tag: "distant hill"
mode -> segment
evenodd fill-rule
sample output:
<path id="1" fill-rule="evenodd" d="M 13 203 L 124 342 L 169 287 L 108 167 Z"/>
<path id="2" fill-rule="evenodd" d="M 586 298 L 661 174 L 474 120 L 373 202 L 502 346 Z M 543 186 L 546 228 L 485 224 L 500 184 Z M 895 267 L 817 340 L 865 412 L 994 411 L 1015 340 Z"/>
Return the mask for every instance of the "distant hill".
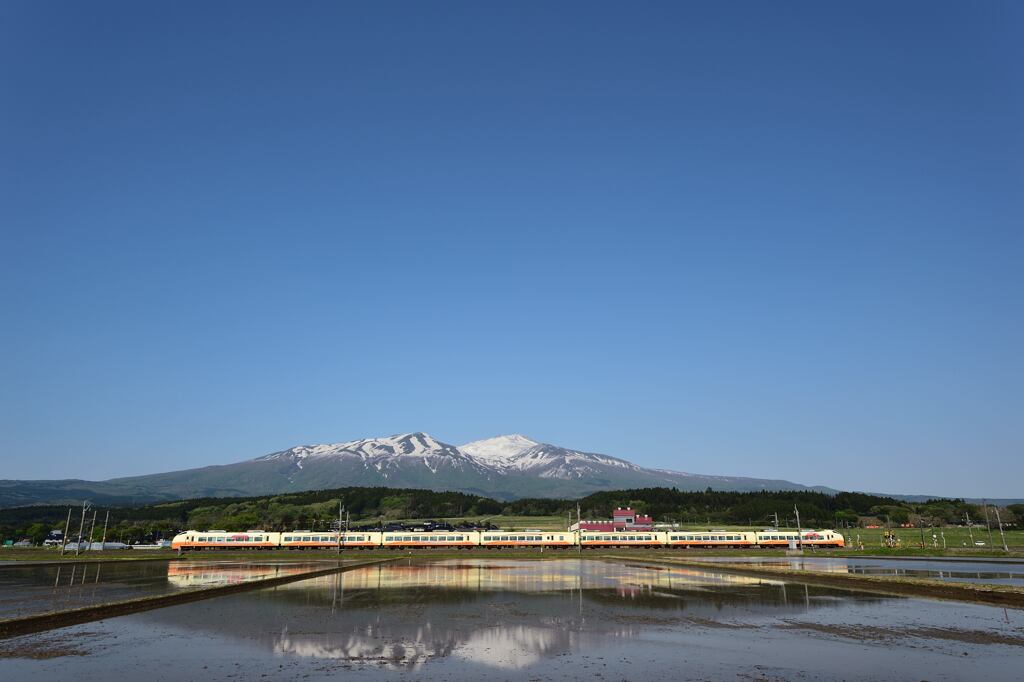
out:
<path id="1" fill-rule="evenodd" d="M 355 486 L 384 486 L 456 491 L 508 500 L 529 497 L 577 497 L 604 490 L 658 487 L 675 488 L 682 491 L 718 490 L 735 491 L 791 490 L 835 493 L 833 489 L 777 479 L 715 476 L 641 467 L 623 459 L 539 442 L 520 435 L 507 435 L 456 446 L 439 441 L 424 432 L 330 444 L 298 446 L 237 463 L 102 481 L 66 480 L 0 480 L 0 507 L 40 504 L 64 504 L 88 499 L 98 504 L 127 505 L 192 498 L 240 497 Z"/>

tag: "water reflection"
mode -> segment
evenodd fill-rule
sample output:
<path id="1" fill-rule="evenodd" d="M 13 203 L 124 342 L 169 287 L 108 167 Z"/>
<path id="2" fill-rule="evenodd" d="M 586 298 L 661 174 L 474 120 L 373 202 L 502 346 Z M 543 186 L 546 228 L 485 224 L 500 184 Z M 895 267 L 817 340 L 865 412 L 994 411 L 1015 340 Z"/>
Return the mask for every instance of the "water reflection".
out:
<path id="1" fill-rule="evenodd" d="M 980 561 L 965 562 L 905 559 L 883 559 L 830 557 L 826 558 L 812 557 L 793 558 L 773 557 L 695 557 L 698 561 L 710 563 L 740 563 L 761 566 L 820 572 L 895 577 L 908 577 L 959 582 L 972 582 L 1023 586 L 1024 582 L 1024 566 Z"/>
<path id="2" fill-rule="evenodd" d="M 234 584 L 298 574 L 321 569 L 329 565 L 321 563 L 269 563 L 265 564 L 219 563 L 204 561 L 185 561 L 172 563 L 167 566 L 166 578 L 169 585 L 179 589 L 199 588 Z"/>
<path id="3" fill-rule="evenodd" d="M 388 668 L 416 668 L 438 658 L 515 671 L 543 659 L 619 642 L 626 643 L 660 628 L 745 628 L 752 619 L 804 613 L 855 602 L 868 603 L 886 598 L 722 573 L 710 567 L 706 570 L 590 560 L 518 561 L 508 560 L 410 561 L 369 566 L 276 587 L 221 601 L 216 617 L 207 620 L 191 615 L 187 627 L 206 627 L 225 635 L 260 642 L 278 656 L 324 659 Z M 237 566 L 207 567 L 203 580 L 229 580 L 228 573 L 243 570 Z M 277 619 L 277 628 L 253 632 L 250 624 L 268 623 L 268 613 Z M 180 574 L 196 579 L 194 571 Z"/>
<path id="4" fill-rule="evenodd" d="M 1024 649 L 1024 612 L 969 604 L 895 598 L 723 574 L 713 566 L 701 569 L 572 559 L 540 562 L 502 560 L 406 561 L 362 567 L 347 572 L 76 626 L 53 636 L 26 636 L 12 656 L 0 656 L 1 679 L 66 680 L 69 663 L 82 681 L 124 678 L 126 670 L 144 669 L 153 679 L 336 679 L 354 671 L 363 679 L 591 679 L 951 679 L 1020 680 L 1020 654 Z M 160 566 L 159 584 L 169 590 L 267 577 L 290 566 L 198 562 L 194 565 Z M 97 579 L 93 566 L 85 577 L 85 589 L 106 584 L 108 571 L 139 576 L 151 571 L 103 566 Z M 81 566 L 64 568 L 56 591 L 82 590 Z M 39 590 L 54 591 L 52 572 Z M 77 656 L 73 663 L 59 657 L 69 653 Z M 41 651 L 54 659 L 37 659 Z"/>
<path id="5" fill-rule="evenodd" d="M 210 560 L 187 560 L 183 561 L 75 562 L 63 564 L 0 567 L 0 619 L 64 610 L 134 598 L 257 580 L 305 572 L 337 564 L 337 562 L 278 562 L 246 563 Z"/>

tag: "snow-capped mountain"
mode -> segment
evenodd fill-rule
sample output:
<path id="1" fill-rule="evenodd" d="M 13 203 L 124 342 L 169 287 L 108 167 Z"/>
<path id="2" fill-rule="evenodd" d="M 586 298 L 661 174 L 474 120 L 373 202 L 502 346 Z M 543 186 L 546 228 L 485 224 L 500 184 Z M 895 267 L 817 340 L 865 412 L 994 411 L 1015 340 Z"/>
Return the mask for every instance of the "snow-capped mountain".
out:
<path id="1" fill-rule="evenodd" d="M 523 497 L 575 497 L 597 491 L 646 487 L 676 487 L 682 490 L 796 490 L 808 487 L 783 480 L 710 476 L 644 468 L 618 457 L 564 448 L 515 434 L 475 441 L 459 447 L 438 440 L 424 432 L 327 444 L 297 446 L 238 463 L 96 482 L 74 480 L 56 481 L 0 481 L 0 507 L 88 499 L 122 503 L 136 503 L 172 499 L 255 495 L 356 486 L 453 490 L 503 499 Z"/>
<path id="2" fill-rule="evenodd" d="M 610 471 L 644 473 L 643 468 L 621 459 L 605 455 L 578 451 L 538 442 L 518 434 L 514 434 L 476 441 L 460 446 L 461 450 L 505 472 L 528 472 L 543 478 L 578 479 L 595 475 L 607 475 Z"/>
<path id="3" fill-rule="evenodd" d="M 499 468 L 504 468 L 511 465 L 520 453 L 541 444 L 520 434 L 509 434 L 471 442 L 458 447 L 461 451 L 472 456 L 480 461 Z"/>
<path id="4" fill-rule="evenodd" d="M 394 467 L 422 465 L 435 474 L 439 468 L 452 467 L 460 469 L 477 469 L 483 471 L 484 467 L 472 457 L 466 455 L 456 447 L 436 440 L 428 434 L 418 432 L 381 438 L 367 439 L 331 444 L 297 446 L 290 449 L 273 453 L 260 457 L 255 461 L 289 461 L 302 470 L 305 463 L 313 464 L 342 459 L 356 460 L 379 471 Z"/>

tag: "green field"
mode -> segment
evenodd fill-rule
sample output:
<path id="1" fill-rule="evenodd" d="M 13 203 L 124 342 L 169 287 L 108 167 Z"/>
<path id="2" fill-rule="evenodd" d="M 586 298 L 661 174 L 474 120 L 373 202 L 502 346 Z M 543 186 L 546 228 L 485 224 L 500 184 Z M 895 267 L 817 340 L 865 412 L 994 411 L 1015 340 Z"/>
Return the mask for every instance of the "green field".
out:
<path id="1" fill-rule="evenodd" d="M 943 535 L 945 540 L 945 549 L 949 551 L 1003 551 L 998 528 L 992 528 L 991 534 L 984 528 L 944 527 L 946 528 L 924 529 L 926 549 L 933 549 L 932 533 L 936 535 L 937 549 L 943 549 Z M 566 516 L 473 516 L 469 517 L 454 517 L 434 520 L 456 524 L 467 521 L 492 523 L 506 530 L 538 529 L 547 531 L 565 530 L 569 522 Z M 859 536 L 866 552 L 883 548 L 884 528 L 838 529 L 848 540 L 848 545 L 852 550 Z M 898 549 L 921 549 L 922 541 L 921 529 L 911 528 L 892 529 L 900 543 Z M 693 531 L 722 530 L 755 531 L 762 530 L 765 526 L 746 526 L 713 524 L 689 524 L 681 526 L 681 530 Z M 1004 531 L 1007 545 L 1010 549 L 1024 550 L 1024 530 Z M 427 519 L 402 519 L 406 523 L 422 522 Z M 979 547 L 975 542 L 985 542 Z"/>
<path id="2" fill-rule="evenodd" d="M 565 531 L 569 522 L 567 516 L 518 516 L 484 515 L 482 516 L 466 516 L 435 519 L 429 519 L 435 522 L 441 521 L 455 525 L 466 522 L 481 523 L 489 522 L 505 530 L 518 530 L 535 529 L 545 531 Z M 422 523 L 428 519 L 397 519 L 397 522 L 409 524 Z"/>
<path id="3" fill-rule="evenodd" d="M 814 551 L 846 555 L 867 554 L 926 556 L 1008 556 L 1003 549 L 998 529 L 992 529 L 991 536 L 985 528 L 944 527 L 940 529 L 924 529 L 925 545 L 922 549 L 921 529 L 895 529 L 894 533 L 901 543 L 895 548 L 884 547 L 882 539 L 885 529 L 840 529 L 848 541 L 846 550 L 828 550 L 818 549 Z M 451 517 L 432 520 L 457 524 L 463 522 L 489 522 L 505 530 L 526 530 L 557 531 L 566 529 L 569 518 L 562 516 L 492 516 Z M 330 556 L 335 553 L 322 551 L 228 552 L 189 553 L 189 557 L 222 558 L 228 555 L 249 558 L 273 556 L 292 558 L 313 558 L 319 556 Z M 59 550 L 35 548 L 4 548 L 0 553 L 0 561 L 51 561 L 60 559 Z M 80 559 L 94 560 L 140 560 L 174 556 L 173 551 L 136 551 L 83 552 Z M 683 551 L 712 555 L 740 556 L 745 554 L 762 556 L 781 552 L 777 550 L 751 549 L 692 549 Z M 1024 530 L 1005 531 L 1006 542 L 1012 557 L 1024 557 Z M 713 529 L 748 531 L 762 530 L 763 526 L 755 527 L 713 524 L 685 525 L 681 530 L 702 531 Z M 532 550 L 514 550 L 515 557 L 538 553 Z M 374 554 L 379 553 L 348 549 L 345 553 Z M 406 523 L 422 522 L 427 519 L 400 519 Z M 502 556 L 498 551 L 485 550 L 487 556 Z M 65 553 L 64 560 L 74 560 L 74 552 Z M 938 547 L 933 546 L 932 533 L 937 536 Z M 859 536 L 863 549 L 856 543 Z M 429 550 L 432 556 L 438 550 Z M 392 554 L 381 550 L 382 555 Z"/>

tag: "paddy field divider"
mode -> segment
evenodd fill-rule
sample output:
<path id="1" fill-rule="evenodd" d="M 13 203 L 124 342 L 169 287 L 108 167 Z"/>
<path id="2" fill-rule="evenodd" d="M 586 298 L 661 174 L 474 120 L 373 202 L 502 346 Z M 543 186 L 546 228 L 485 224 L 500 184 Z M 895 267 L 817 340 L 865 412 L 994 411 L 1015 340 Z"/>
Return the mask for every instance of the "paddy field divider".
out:
<path id="1" fill-rule="evenodd" d="M 65 627 L 223 596 L 267 588 L 324 576 L 342 573 L 359 568 L 398 560 L 405 557 L 371 559 L 349 564 L 340 563 L 331 567 L 289 575 L 186 591 L 172 594 L 156 595 L 87 606 L 68 610 L 50 612 L 0 620 L 0 640 L 27 634 L 46 631 Z"/>
<path id="2" fill-rule="evenodd" d="M 902 596 L 949 600 L 986 604 L 1010 608 L 1024 609 L 1024 589 L 1003 585 L 946 581 L 912 578 L 871 576 L 845 573 L 833 573 L 773 567 L 759 567 L 721 562 L 705 562 L 667 557 L 604 555 L 597 558 L 622 562 L 659 564 L 804 584 Z"/>

